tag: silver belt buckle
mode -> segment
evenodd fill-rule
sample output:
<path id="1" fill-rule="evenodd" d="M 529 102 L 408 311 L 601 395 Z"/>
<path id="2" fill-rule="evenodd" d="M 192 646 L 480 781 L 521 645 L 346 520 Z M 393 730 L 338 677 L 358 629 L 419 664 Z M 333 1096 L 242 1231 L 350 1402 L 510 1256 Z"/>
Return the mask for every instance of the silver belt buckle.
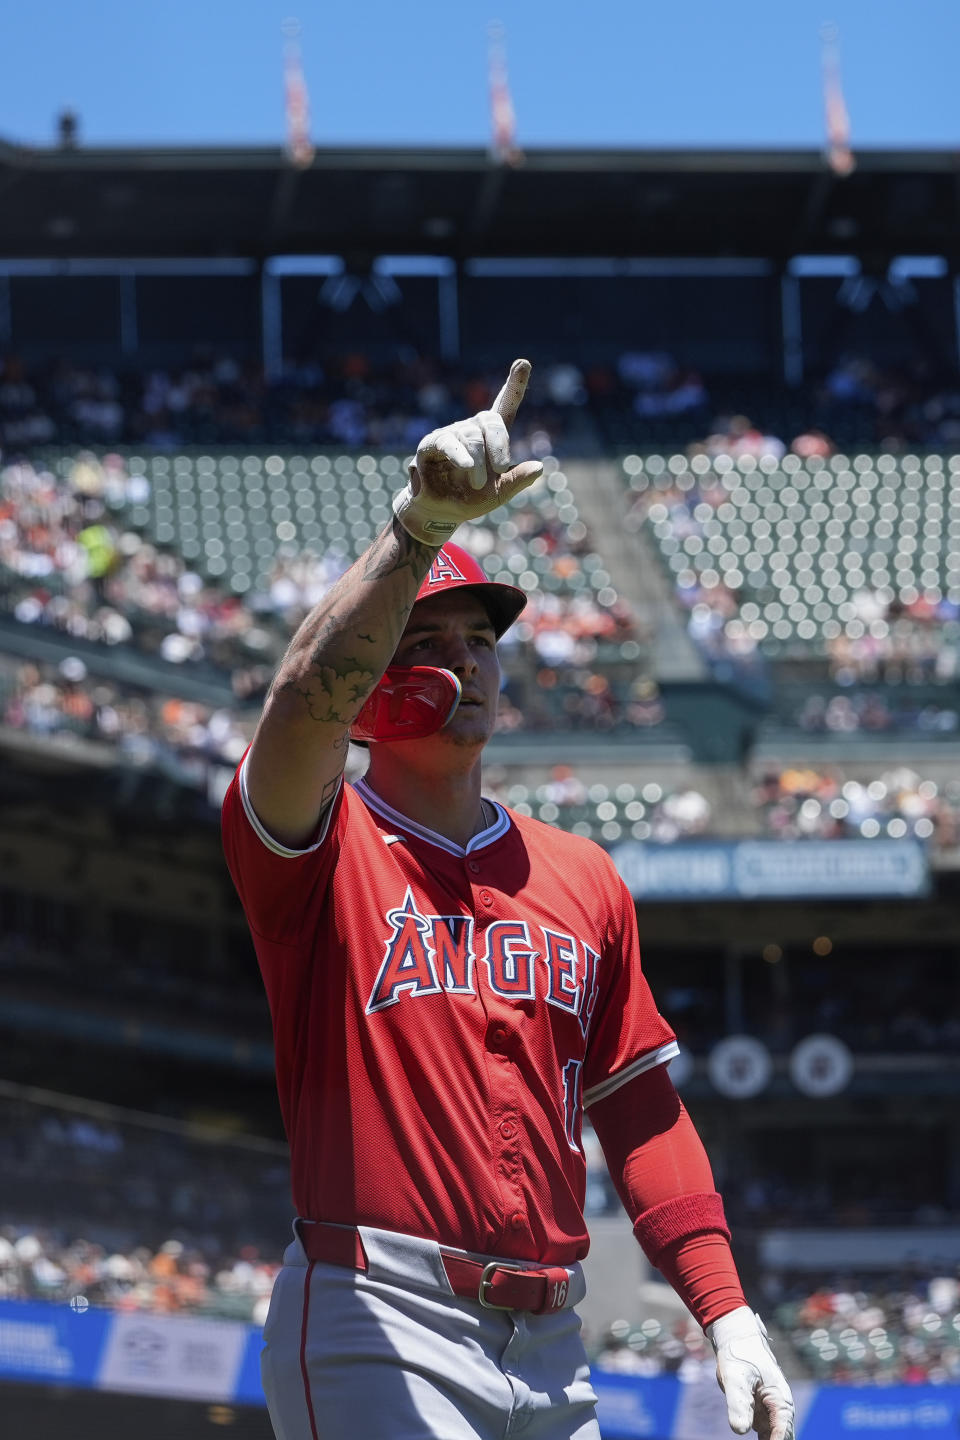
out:
<path id="1" fill-rule="evenodd" d="M 499 1270 L 510 1273 L 524 1274 L 523 1267 L 515 1267 L 496 1262 L 490 1262 L 483 1268 L 478 1290 L 478 1300 L 482 1307 L 496 1310 L 507 1311 L 514 1307 L 495 1304 L 485 1298 L 485 1292 L 492 1283 L 492 1275 Z"/>

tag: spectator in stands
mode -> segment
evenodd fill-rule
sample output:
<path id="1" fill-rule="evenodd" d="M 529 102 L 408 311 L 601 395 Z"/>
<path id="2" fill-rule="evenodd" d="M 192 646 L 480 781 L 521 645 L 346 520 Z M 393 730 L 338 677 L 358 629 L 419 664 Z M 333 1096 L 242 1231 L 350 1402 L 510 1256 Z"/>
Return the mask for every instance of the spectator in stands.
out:
<path id="1" fill-rule="evenodd" d="M 234 768 L 252 736 L 253 718 L 227 709 L 219 709 L 145 691 L 137 693 L 90 677 L 85 663 L 76 657 L 67 657 L 58 667 L 23 664 L 13 672 L 11 686 L 2 705 L 2 724 L 43 736 L 66 734 L 114 745 L 144 763 L 166 752 L 184 759 L 195 758 Z"/>
<path id="2" fill-rule="evenodd" d="M 255 698 L 270 680 L 272 665 L 303 616 L 341 573 L 349 559 L 341 545 L 331 545 L 322 556 L 279 547 L 269 581 L 245 600 L 218 587 L 134 528 L 123 528 L 132 508 L 150 497 L 146 478 L 128 473 L 122 458 L 110 454 L 101 461 L 86 451 L 78 456 L 65 481 L 25 461 L 0 468 L 0 593 L 20 623 L 44 625 L 99 644 L 133 645 L 176 665 L 212 664 L 230 671 L 235 695 Z M 533 556 L 544 561 L 557 590 L 534 592 L 522 626 L 509 636 L 508 648 L 556 663 L 592 664 L 599 645 L 617 645 L 639 634 L 635 617 L 615 594 L 592 591 L 584 563 L 590 554 L 588 532 L 580 521 L 561 522 L 556 503 L 550 500 L 520 507 L 512 516 L 503 546 L 505 558 L 526 567 Z M 591 665 L 583 705 L 574 706 L 569 719 L 578 724 L 603 705 L 604 677 Z M 488 552 L 493 537 L 482 527 L 469 527 L 465 543 L 479 555 Z M 506 706 L 500 725 L 505 732 L 516 718 Z M 563 725 L 565 715 L 561 707 L 549 723 Z"/>
<path id="3" fill-rule="evenodd" d="M 789 1333 L 800 1360 L 814 1377 L 842 1383 L 925 1384 L 955 1383 L 960 1375 L 960 1322 L 955 1275 L 918 1268 L 914 1274 L 877 1273 L 865 1281 L 843 1276 L 823 1277 L 819 1282 L 807 1275 L 767 1275 L 762 1282 L 771 1299 L 779 1291 L 775 1317 L 782 1329 Z"/>
<path id="4" fill-rule="evenodd" d="M 198 351 L 190 365 L 123 376 L 108 369 L 82 369 L 65 360 L 51 369 L 29 373 L 18 357 L 8 356 L 0 364 L 0 443 L 9 449 L 23 449 L 55 440 L 93 444 L 136 443 L 166 450 L 189 444 L 246 443 L 341 444 L 351 447 L 413 447 L 420 434 L 475 406 L 468 396 L 488 392 L 488 378 L 479 373 L 465 377 L 416 358 L 375 365 L 362 353 L 335 357 L 324 363 L 289 363 L 280 378 L 269 383 L 257 366 L 243 365 L 231 356 Z M 562 436 L 564 412 L 579 402 L 576 366 L 557 366 L 549 374 L 544 406 L 532 405 L 515 438 L 517 453 L 531 448 L 533 437 L 549 429 L 546 454 Z"/>
<path id="5" fill-rule="evenodd" d="M 763 818 L 768 833 L 791 839 L 806 838 L 829 839 L 915 836 L 947 848 L 955 847 L 960 829 L 960 784 L 950 781 L 942 787 L 905 767 L 883 773 L 866 783 L 845 778 L 838 769 L 791 768 L 763 773 L 754 788 L 753 803 Z"/>

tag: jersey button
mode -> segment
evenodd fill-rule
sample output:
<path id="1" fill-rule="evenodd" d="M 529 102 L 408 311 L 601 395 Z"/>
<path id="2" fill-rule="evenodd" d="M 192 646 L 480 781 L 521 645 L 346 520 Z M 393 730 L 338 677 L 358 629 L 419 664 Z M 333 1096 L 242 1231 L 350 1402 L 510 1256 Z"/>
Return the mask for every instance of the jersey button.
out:
<path id="1" fill-rule="evenodd" d="M 499 1130 L 502 1137 L 507 1140 L 513 1137 L 515 1133 L 515 1125 L 510 1120 L 504 1120 L 500 1125 Z"/>
<path id="2" fill-rule="evenodd" d="M 479 898 L 482 904 L 489 907 L 493 905 L 493 896 L 491 892 L 486 889 L 479 890 Z"/>
<path id="3" fill-rule="evenodd" d="M 468 862 L 468 868 L 471 873 L 476 874 L 480 873 L 480 864 L 472 860 Z"/>
<path id="4" fill-rule="evenodd" d="M 513 1214 L 510 1219 L 511 1227 L 516 1230 L 523 1229 L 526 1223 L 526 1218 L 523 1212 L 518 1211 Z"/>
<path id="5" fill-rule="evenodd" d="M 493 1048 L 503 1048 L 507 1039 L 507 1031 L 505 1026 L 501 1025 L 497 1025 L 492 1028 L 490 1034 Z"/>

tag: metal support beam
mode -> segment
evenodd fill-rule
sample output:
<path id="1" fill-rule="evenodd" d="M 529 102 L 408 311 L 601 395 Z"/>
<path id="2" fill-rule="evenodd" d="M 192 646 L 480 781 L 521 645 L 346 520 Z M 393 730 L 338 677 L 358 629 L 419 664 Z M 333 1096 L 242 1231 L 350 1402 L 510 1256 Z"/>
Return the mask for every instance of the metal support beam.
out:
<path id="1" fill-rule="evenodd" d="M 133 355 L 137 350 L 139 344 L 136 281 L 134 274 L 126 273 L 120 277 L 120 347 L 123 356 Z"/>
<path id="2" fill-rule="evenodd" d="M 8 276 L 0 272 L 0 346 L 8 346 L 12 344 L 13 337 L 12 330 L 12 318 L 10 298 L 10 281 Z"/>
<path id="3" fill-rule="evenodd" d="M 280 275 L 274 271 L 268 262 L 261 270 L 261 328 L 263 368 L 268 381 L 280 377 L 283 365 L 283 344 Z"/>
<path id="4" fill-rule="evenodd" d="M 439 346 L 441 358 L 448 361 L 457 361 L 460 355 L 459 313 L 459 277 L 455 267 L 451 266 L 448 272 L 438 277 L 438 312 Z"/>
<path id="5" fill-rule="evenodd" d="M 791 387 L 800 387 L 804 378 L 804 367 L 800 281 L 794 276 L 785 273 L 781 278 L 781 311 L 784 383 Z"/>

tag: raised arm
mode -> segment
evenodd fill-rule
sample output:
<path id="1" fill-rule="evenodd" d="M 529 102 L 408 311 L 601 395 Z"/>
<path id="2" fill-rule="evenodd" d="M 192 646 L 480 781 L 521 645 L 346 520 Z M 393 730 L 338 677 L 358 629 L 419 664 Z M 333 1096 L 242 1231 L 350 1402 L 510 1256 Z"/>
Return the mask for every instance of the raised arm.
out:
<path id="1" fill-rule="evenodd" d="M 530 372 L 529 361 L 516 361 L 491 410 L 430 433 L 420 442 L 407 486 L 394 499 L 394 519 L 308 615 L 291 642 L 271 687 L 247 761 L 246 791 L 256 816 L 274 840 L 295 849 L 308 843 L 335 795 L 346 760 L 349 728 L 389 664 L 427 572 L 441 545 L 462 521 L 488 513 L 537 479 L 543 468 L 537 461 L 510 466 L 508 431 L 524 393 Z"/>

